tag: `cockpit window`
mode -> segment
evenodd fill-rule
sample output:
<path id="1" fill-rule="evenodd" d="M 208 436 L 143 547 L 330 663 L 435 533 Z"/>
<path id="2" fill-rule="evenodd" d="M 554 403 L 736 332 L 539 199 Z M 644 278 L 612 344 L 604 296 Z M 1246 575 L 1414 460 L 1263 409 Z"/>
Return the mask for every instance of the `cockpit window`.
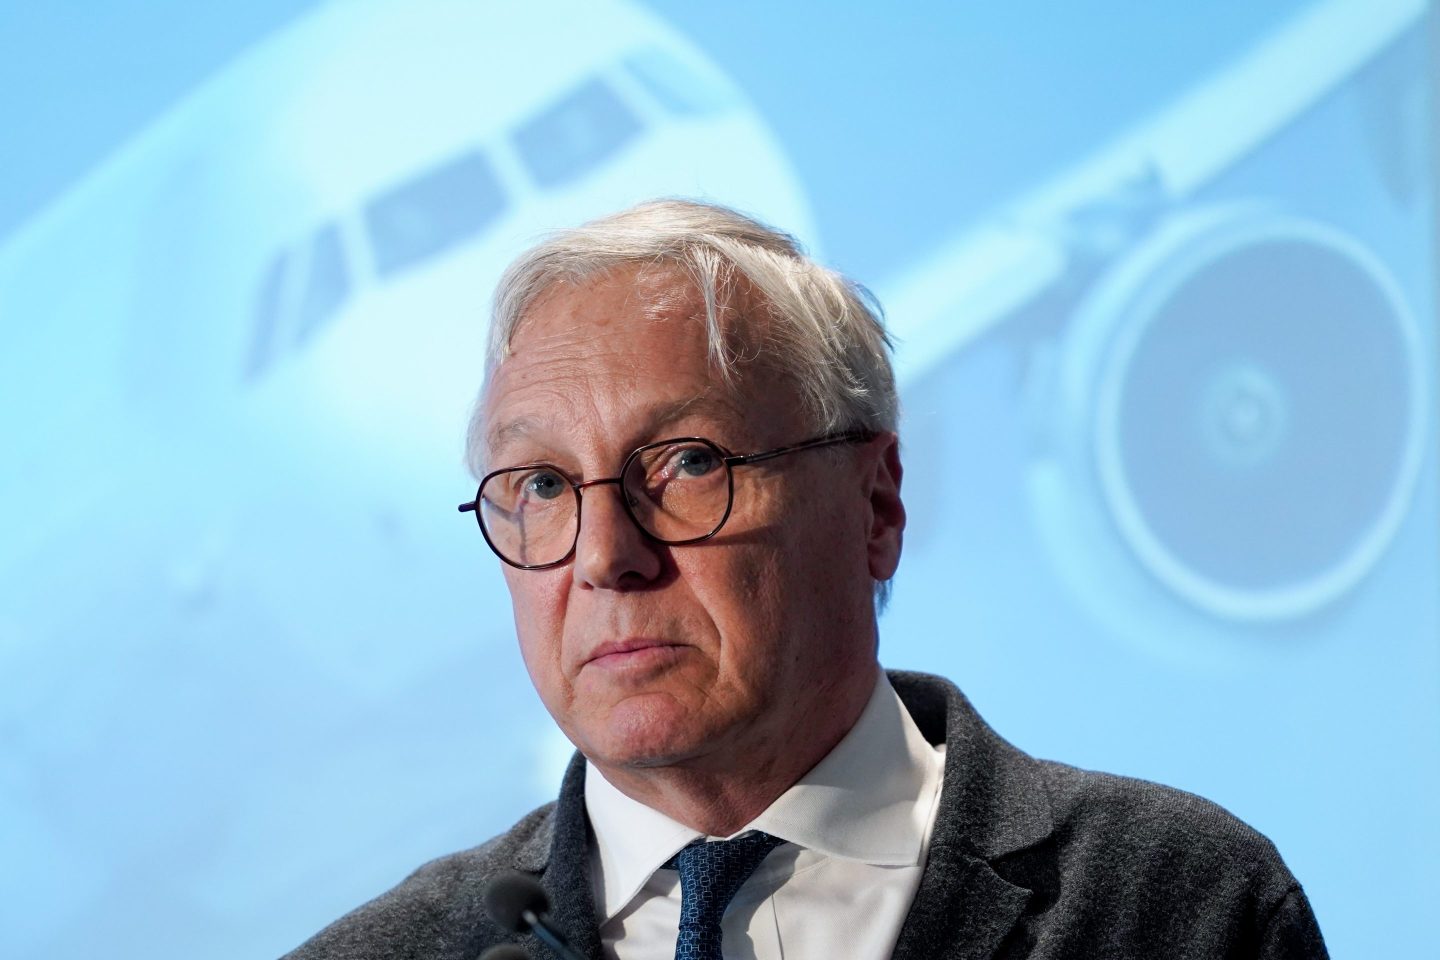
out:
<path id="1" fill-rule="evenodd" d="M 622 148 L 642 130 L 640 120 L 603 81 L 595 79 L 585 83 L 517 130 L 513 136 L 516 149 L 538 187 L 556 187 L 578 178 Z"/>
<path id="2" fill-rule="evenodd" d="M 253 337 L 243 374 L 245 380 L 254 381 L 272 362 L 276 335 L 279 325 L 283 291 L 288 270 L 289 257 L 282 251 L 272 258 L 263 272 L 255 300 Z"/>
<path id="3" fill-rule="evenodd" d="M 504 190 L 486 157 L 474 151 L 420 174 L 371 201 L 364 210 L 364 220 L 372 247 L 376 274 L 383 278 L 410 267 L 473 236 L 502 214 L 507 206 Z"/>
<path id="4" fill-rule="evenodd" d="M 338 228 L 334 223 L 324 226 L 316 232 L 311 242 L 310 254 L 295 319 L 295 341 L 304 344 L 330 318 L 350 293 L 350 281 Z"/>
<path id="5" fill-rule="evenodd" d="M 716 78 L 708 77 L 667 51 L 659 48 L 649 48 L 627 56 L 623 62 L 627 70 L 670 112 L 684 116 L 698 116 L 716 113 L 725 110 L 734 99 L 733 94 Z"/>

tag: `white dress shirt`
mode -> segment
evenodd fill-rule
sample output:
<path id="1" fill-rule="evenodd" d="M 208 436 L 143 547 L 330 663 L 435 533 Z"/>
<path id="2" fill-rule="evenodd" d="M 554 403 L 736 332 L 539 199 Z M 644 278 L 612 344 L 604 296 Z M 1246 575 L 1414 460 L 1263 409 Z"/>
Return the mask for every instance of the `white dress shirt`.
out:
<path id="1" fill-rule="evenodd" d="M 945 746 L 933 747 L 922 736 L 882 671 L 858 722 L 833 751 L 738 834 L 757 829 L 787 841 L 772 852 L 739 891 L 721 922 L 726 960 L 779 960 L 890 957 L 919 884 L 939 801 Z M 673 960 L 681 903 L 678 872 L 660 867 L 700 833 L 624 795 L 591 766 L 586 773 L 586 807 L 597 840 L 590 851 L 596 910 L 604 955 L 615 960 Z"/>

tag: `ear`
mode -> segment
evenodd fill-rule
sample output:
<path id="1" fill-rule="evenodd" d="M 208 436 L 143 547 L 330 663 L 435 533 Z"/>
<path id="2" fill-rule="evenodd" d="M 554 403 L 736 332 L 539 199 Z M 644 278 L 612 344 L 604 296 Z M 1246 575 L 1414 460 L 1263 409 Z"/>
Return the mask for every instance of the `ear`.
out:
<path id="1" fill-rule="evenodd" d="M 885 432 L 866 443 L 865 471 L 865 492 L 869 507 L 869 528 L 867 532 L 867 558 L 871 577 L 876 580 L 889 580 L 898 568 L 906 516 L 900 493 L 902 477 L 898 438 L 895 433 Z"/>

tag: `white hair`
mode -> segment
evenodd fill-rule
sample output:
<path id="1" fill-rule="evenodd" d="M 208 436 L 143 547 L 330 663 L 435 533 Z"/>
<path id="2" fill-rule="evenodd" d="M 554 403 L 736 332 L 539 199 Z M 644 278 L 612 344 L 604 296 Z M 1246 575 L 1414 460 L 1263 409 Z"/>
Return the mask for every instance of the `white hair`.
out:
<path id="1" fill-rule="evenodd" d="M 682 199 L 662 199 L 646 202 L 571 229 L 557 231 L 521 255 L 506 269 L 495 291 L 486 357 L 486 380 L 509 355 L 511 345 L 535 302 L 555 285 L 582 282 L 621 266 L 677 266 L 692 278 L 703 298 L 709 361 L 723 381 L 733 382 L 740 364 L 761 360 L 794 382 L 816 431 L 827 433 L 845 430 L 896 431 L 900 409 L 889 354 L 892 344 L 878 303 L 864 287 L 810 259 L 794 237 L 722 205 Z M 483 471 L 483 406 L 478 401 L 468 429 L 467 460 L 478 477 Z M 744 291 L 751 309 L 726 309 L 735 293 Z M 877 583 L 877 601 L 883 604 L 887 583 Z"/>

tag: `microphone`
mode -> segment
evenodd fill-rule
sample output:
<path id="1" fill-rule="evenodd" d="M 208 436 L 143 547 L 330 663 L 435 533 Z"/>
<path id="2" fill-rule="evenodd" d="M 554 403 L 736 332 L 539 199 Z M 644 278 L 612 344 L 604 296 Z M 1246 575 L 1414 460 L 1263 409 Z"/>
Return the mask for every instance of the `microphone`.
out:
<path id="1" fill-rule="evenodd" d="M 493 946 L 488 948 L 480 955 L 479 960 L 529 960 L 528 954 L 516 944 L 507 943 Z"/>
<path id="2" fill-rule="evenodd" d="M 549 905 L 548 898 L 538 882 L 529 875 L 516 872 L 507 872 L 494 877 L 484 889 L 483 901 L 488 914 L 500 926 L 510 932 L 520 934 L 532 932 L 563 960 L 586 960 L 571 947 L 560 932 L 550 922 L 548 916 Z M 509 960 L 502 955 L 501 960 Z"/>

